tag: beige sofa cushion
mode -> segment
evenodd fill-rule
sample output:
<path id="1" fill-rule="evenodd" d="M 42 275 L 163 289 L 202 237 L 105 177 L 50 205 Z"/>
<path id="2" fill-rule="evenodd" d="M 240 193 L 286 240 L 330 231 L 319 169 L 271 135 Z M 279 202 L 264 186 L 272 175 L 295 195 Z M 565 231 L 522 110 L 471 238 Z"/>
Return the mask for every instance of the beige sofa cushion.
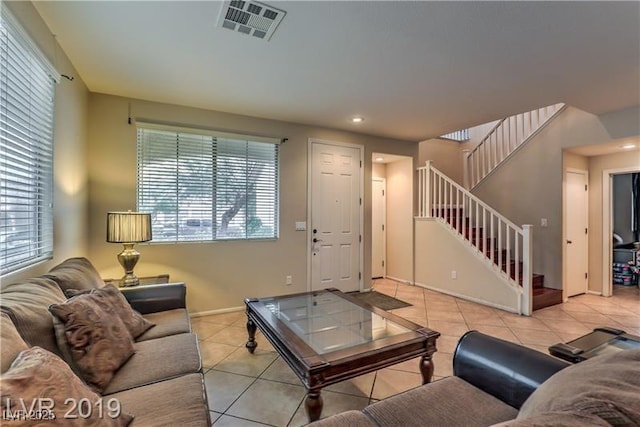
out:
<path id="1" fill-rule="evenodd" d="M 84 294 L 72 298 L 62 304 L 53 304 L 48 308 L 57 318 L 60 322 L 56 322 L 57 338 L 58 344 L 66 360 L 83 379 L 86 383 L 97 391 L 102 392 L 112 378 L 114 374 L 134 353 L 133 340 L 125 325 L 117 314 L 104 309 L 104 302 L 100 296 L 93 294 Z"/>
<path id="2" fill-rule="evenodd" d="M 63 303 L 66 298 L 56 283 L 51 279 L 41 277 L 29 279 L 7 285 L 3 284 L 0 305 L 4 311 L 8 313 L 13 323 L 21 336 L 29 346 L 39 346 L 56 354 L 61 355 L 56 343 L 52 314 L 47 309 L 52 304 Z"/>
<path id="3" fill-rule="evenodd" d="M 6 313 L 0 311 L 0 374 L 1 374 L 7 371 L 20 352 L 29 349 L 27 345 L 19 334 L 9 317 Z"/>
<path id="4" fill-rule="evenodd" d="M 360 411 L 354 410 L 350 410 L 325 418 L 324 418 L 311 424 L 312 427 L 378 427 L 378 425 L 371 420 L 367 415 Z"/>
<path id="5" fill-rule="evenodd" d="M 180 334 L 152 340 L 138 342 L 134 345 L 135 353 L 116 373 L 112 380 L 105 389 L 103 394 L 109 394 L 192 373 L 200 373 L 202 368 L 196 334 Z"/>
<path id="6" fill-rule="evenodd" d="M 123 410 L 134 415 L 134 419 L 130 427 L 146 427 L 150 426 L 157 427 L 200 427 L 210 425 L 203 385 L 203 376 L 198 374 L 190 374 L 173 379 L 109 395 L 103 397 L 103 401 L 110 399 L 117 399 L 122 405 Z"/>
<path id="7" fill-rule="evenodd" d="M 6 423 L 10 425 L 82 426 L 124 427 L 128 425 L 132 418 L 130 415 L 111 407 L 98 408 L 95 403 L 100 401 L 100 397 L 89 389 L 71 370 L 67 364 L 56 355 L 36 346 L 21 352 L 11 366 L 9 370 L 0 377 L 0 394 L 2 398 L 0 403 L 5 421 L 8 412 L 14 413 L 20 410 L 22 401 L 29 409 L 32 403 L 43 405 L 42 423 Z M 91 402 L 92 408 L 87 407 L 85 402 Z M 7 403 L 14 403 L 8 407 Z"/>
<path id="8" fill-rule="evenodd" d="M 51 269 L 46 276 L 55 281 L 63 291 L 70 289 L 82 290 L 87 289 L 99 288 L 104 286 L 104 282 L 95 268 L 88 259 L 81 257 L 69 258 Z"/>
<path id="9" fill-rule="evenodd" d="M 144 318 L 156 325 L 135 339 L 138 341 L 143 341 L 174 335 L 191 332 L 190 318 L 186 309 L 175 309 L 173 310 L 162 311 L 143 315 Z"/>
<path id="10" fill-rule="evenodd" d="M 524 402 L 518 415 L 518 420 L 541 415 L 551 412 L 569 412 L 598 417 L 612 425 L 640 425 L 640 349 L 623 351 L 596 357 L 561 370 L 546 381 Z"/>
<path id="11" fill-rule="evenodd" d="M 515 418 L 518 412 L 515 408 L 486 393 L 457 377 L 448 377 L 377 402 L 364 409 L 364 413 L 370 416 L 380 427 L 393 426 L 463 426 L 467 427 L 480 426 L 484 427 Z"/>
<path id="12" fill-rule="evenodd" d="M 110 284 L 98 289 L 81 290 L 70 289 L 64 292 L 70 297 L 90 293 L 95 299 L 95 301 L 99 303 L 103 309 L 120 318 L 134 339 L 141 335 L 154 326 L 154 323 L 146 319 L 139 313 L 133 309 L 119 289 Z"/>

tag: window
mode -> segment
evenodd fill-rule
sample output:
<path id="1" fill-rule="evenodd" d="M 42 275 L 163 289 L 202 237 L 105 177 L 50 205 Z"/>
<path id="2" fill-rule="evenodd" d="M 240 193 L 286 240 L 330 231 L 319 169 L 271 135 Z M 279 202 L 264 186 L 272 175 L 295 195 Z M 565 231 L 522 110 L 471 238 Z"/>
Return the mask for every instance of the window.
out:
<path id="1" fill-rule="evenodd" d="M 278 237 L 278 144 L 263 139 L 203 131 L 175 129 L 159 126 L 146 125 L 138 128 L 138 157 L 137 210 L 152 213 L 153 242 L 207 241 L 231 239 L 272 239 Z"/>
<path id="2" fill-rule="evenodd" d="M 53 180 L 53 133 L 54 87 L 59 76 L 8 11 L 4 6 L 0 21 L 0 75 L 0 276 L 53 256 L 53 210 L 52 206 Z"/>

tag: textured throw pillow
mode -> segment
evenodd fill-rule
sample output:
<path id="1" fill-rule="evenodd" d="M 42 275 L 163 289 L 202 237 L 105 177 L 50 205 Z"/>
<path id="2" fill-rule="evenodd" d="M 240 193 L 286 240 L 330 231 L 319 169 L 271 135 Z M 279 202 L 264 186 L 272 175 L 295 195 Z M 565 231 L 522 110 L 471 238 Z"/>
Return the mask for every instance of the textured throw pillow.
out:
<path id="1" fill-rule="evenodd" d="M 561 370 L 546 381 L 524 402 L 516 419 L 520 420 L 543 415 L 552 412 L 568 412 L 597 417 L 614 426 L 640 425 L 640 349 L 633 349 L 596 357 Z"/>
<path id="2" fill-rule="evenodd" d="M 69 298 L 70 297 L 89 293 L 95 296 L 95 301 L 101 304 L 102 308 L 109 312 L 118 316 L 123 322 L 131 334 L 134 339 L 141 335 L 155 325 L 155 324 L 147 320 L 141 315 L 133 309 L 124 296 L 114 285 L 107 285 L 101 289 L 81 290 L 76 290 L 70 289 L 65 292 Z"/>
<path id="3" fill-rule="evenodd" d="M 3 414 L 2 425 L 13 426 L 31 426 L 35 425 L 58 426 L 88 426 L 123 427 L 128 425 L 134 417 L 123 412 L 119 402 L 114 399 L 102 401 L 100 397 L 83 384 L 64 361 L 52 353 L 39 347 L 33 347 L 20 353 L 8 371 L 0 377 L 0 408 Z"/>
<path id="4" fill-rule="evenodd" d="M 88 384 L 98 392 L 102 392 L 112 378 L 116 370 L 120 368 L 134 353 L 133 342 L 131 335 L 122 321 L 118 316 L 102 308 L 102 304 L 96 301 L 97 297 L 91 294 L 85 294 L 69 299 L 65 303 L 51 305 L 49 309 L 59 321 L 54 323 L 58 344 L 64 357 L 71 366 Z"/>
<path id="5" fill-rule="evenodd" d="M 0 312 L 0 374 L 6 372 L 16 358 L 18 354 L 24 350 L 28 349 L 27 345 L 21 337 L 7 314 L 3 312 Z"/>

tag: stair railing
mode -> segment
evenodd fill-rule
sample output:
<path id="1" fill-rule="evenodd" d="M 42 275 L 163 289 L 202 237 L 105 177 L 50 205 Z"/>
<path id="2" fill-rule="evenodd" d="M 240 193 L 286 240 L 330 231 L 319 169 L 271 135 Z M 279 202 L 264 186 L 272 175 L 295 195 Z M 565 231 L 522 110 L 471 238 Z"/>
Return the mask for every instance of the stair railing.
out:
<path id="1" fill-rule="evenodd" d="M 477 146 L 468 153 L 464 164 L 470 190 L 474 188 L 494 170 L 500 164 L 539 132 L 554 117 L 567 106 L 563 102 L 535 110 L 508 117 L 499 121 L 481 141 Z"/>
<path id="2" fill-rule="evenodd" d="M 426 166 L 418 168 L 419 199 L 418 214 L 419 218 L 438 218 L 461 238 L 476 249 L 477 255 L 489 263 L 497 274 L 511 286 L 518 289 L 522 284 L 519 312 L 529 316 L 532 311 L 532 225 L 525 225 L 519 227 L 464 188 L 442 173 L 427 160 Z"/>

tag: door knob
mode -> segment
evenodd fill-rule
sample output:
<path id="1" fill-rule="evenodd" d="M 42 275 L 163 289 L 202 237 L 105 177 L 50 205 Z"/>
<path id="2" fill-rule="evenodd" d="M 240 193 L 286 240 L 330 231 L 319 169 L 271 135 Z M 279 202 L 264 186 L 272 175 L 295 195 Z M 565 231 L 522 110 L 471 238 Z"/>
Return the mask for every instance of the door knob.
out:
<path id="1" fill-rule="evenodd" d="M 571 240 L 567 240 L 567 244 L 572 244 L 572 241 Z"/>
<path id="2" fill-rule="evenodd" d="M 315 238 L 314 237 L 312 241 L 315 243 L 320 242 L 324 241 L 321 239 Z"/>

